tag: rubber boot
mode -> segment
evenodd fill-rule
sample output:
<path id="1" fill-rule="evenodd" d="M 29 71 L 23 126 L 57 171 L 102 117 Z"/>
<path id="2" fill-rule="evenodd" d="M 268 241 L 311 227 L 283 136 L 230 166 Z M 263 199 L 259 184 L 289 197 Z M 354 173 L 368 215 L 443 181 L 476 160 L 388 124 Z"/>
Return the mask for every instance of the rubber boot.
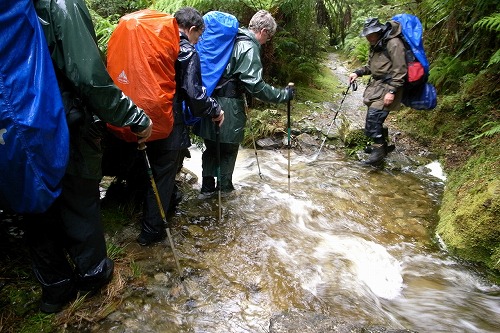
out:
<path id="1" fill-rule="evenodd" d="M 386 156 L 387 154 L 387 143 L 382 143 L 384 144 L 373 144 L 372 146 L 372 150 L 368 159 L 362 162 L 365 164 L 376 166 L 380 164 Z"/>
<path id="2" fill-rule="evenodd" d="M 99 290 L 110 282 L 112 278 L 114 270 L 114 262 L 109 258 L 105 258 L 92 270 L 83 274 L 78 274 L 78 279 L 77 288 L 81 291 L 89 296 L 96 294 Z"/>
<path id="3" fill-rule="evenodd" d="M 235 189 L 232 182 L 232 175 L 231 175 L 224 177 L 223 175 L 221 178 L 221 191 L 226 194 L 231 192 L 235 190 Z"/>
<path id="4" fill-rule="evenodd" d="M 206 176 L 202 177 L 202 184 L 199 198 L 202 199 L 207 198 L 211 196 L 215 193 L 216 189 L 215 182 L 215 178 L 211 176 Z"/>
<path id="5" fill-rule="evenodd" d="M 387 143 L 389 140 L 389 136 L 388 127 L 384 126 L 383 125 L 382 132 L 382 136 L 385 140 Z M 388 145 L 386 143 L 387 148 L 385 153 L 389 153 L 395 150 L 395 146 L 394 144 Z M 373 149 L 372 145 L 369 145 L 364 148 L 364 152 L 369 154 L 371 153 Z"/>
<path id="6" fill-rule="evenodd" d="M 387 149 L 386 150 L 387 154 L 395 150 L 395 145 L 393 144 L 389 145 L 387 145 Z M 371 153 L 373 149 L 372 145 L 369 145 L 364 148 L 364 152 L 369 154 Z"/>
<path id="7" fill-rule="evenodd" d="M 49 283 L 45 282 L 42 276 L 35 269 L 35 275 L 42 286 L 42 296 L 41 301 L 39 307 L 40 311 L 49 314 L 60 312 L 64 307 L 76 298 L 77 292 L 74 283 L 71 279 L 66 279 L 53 283 Z"/>

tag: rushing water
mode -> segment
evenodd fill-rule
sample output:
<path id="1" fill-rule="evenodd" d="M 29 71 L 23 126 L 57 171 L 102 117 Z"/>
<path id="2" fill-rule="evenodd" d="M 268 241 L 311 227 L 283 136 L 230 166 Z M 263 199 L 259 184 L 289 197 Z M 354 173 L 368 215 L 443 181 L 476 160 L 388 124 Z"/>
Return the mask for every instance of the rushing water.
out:
<path id="1" fill-rule="evenodd" d="M 202 200 L 197 198 L 199 186 L 186 194 L 172 231 L 181 265 L 186 273 L 184 285 L 193 301 L 187 303 L 176 270 L 166 271 L 160 260 L 172 257 L 170 249 L 163 244 L 144 249 L 137 262 L 148 276 L 147 289 L 133 292 L 120 309 L 107 318 L 95 331 L 104 332 L 268 332 L 270 317 L 290 309 L 321 313 L 348 321 L 397 328 L 405 328 L 421 332 L 500 332 L 500 288 L 484 280 L 480 274 L 451 257 L 436 244 L 432 230 L 436 223 L 443 185 L 438 164 L 410 171 L 387 171 L 364 167 L 355 162 L 343 160 L 330 151 L 323 151 L 317 159 L 291 154 L 289 169 L 287 152 L 258 151 L 258 165 L 253 150 L 242 149 L 238 158 L 234 180 L 237 190 L 222 199 L 222 220 L 218 221 L 218 197 Z M 200 177 L 200 151 L 192 150 L 193 157 L 185 162 L 185 166 Z"/>

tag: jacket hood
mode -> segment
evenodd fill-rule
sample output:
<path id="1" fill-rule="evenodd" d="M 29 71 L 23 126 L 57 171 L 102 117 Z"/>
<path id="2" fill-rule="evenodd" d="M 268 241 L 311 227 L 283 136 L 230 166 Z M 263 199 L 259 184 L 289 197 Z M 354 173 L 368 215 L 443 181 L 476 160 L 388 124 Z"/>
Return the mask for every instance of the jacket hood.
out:
<path id="1" fill-rule="evenodd" d="M 391 39 L 396 37 L 402 33 L 402 29 L 400 23 L 392 20 L 386 23 L 389 27 L 384 37 L 387 39 Z"/>

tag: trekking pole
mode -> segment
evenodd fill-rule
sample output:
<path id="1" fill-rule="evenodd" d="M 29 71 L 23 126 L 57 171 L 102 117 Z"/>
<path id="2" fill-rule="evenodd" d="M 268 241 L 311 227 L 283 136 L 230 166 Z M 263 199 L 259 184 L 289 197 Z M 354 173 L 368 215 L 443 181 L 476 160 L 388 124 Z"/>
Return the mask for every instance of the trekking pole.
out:
<path id="1" fill-rule="evenodd" d="M 326 134 L 324 137 L 319 149 L 315 157 L 316 158 L 318 157 L 323 146 L 334 123 L 339 112 L 350 88 L 352 84 L 353 90 L 354 91 L 358 90 L 357 89 L 357 85 L 356 81 L 352 81 L 354 82 L 350 82 L 346 90 L 343 94 L 343 97 L 337 110 L 331 123 L 330 124 Z"/>
<path id="2" fill-rule="evenodd" d="M 153 189 L 160 212 L 163 221 L 166 226 L 167 224 L 166 231 L 168 238 L 180 277 L 181 283 L 183 287 L 184 291 L 188 298 L 190 297 L 186 286 L 184 283 L 184 280 L 181 267 L 177 256 L 172 237 L 166 220 L 166 216 L 161 201 L 156 183 L 153 176 L 151 167 L 146 150 L 146 145 L 143 143 L 139 144 L 138 150 L 143 151 L 144 157 L 146 164 L 147 168 L 147 172 Z"/>
<path id="3" fill-rule="evenodd" d="M 287 102 L 287 125 L 288 145 L 288 193 L 290 196 L 290 190 L 291 186 L 290 184 L 291 180 L 290 173 L 290 159 L 291 139 L 291 99 L 289 98 Z M 291 89 L 294 87 L 294 84 L 295 83 L 291 82 L 288 84 L 288 88 Z"/>
<path id="4" fill-rule="evenodd" d="M 250 117 L 249 116 L 248 118 L 250 122 L 250 130 L 252 137 L 253 145 L 254 149 L 254 153 L 255 155 L 258 168 L 259 176 L 262 180 L 263 178 L 260 167 L 257 151 L 256 143 L 255 139 L 255 135 L 252 126 L 252 122 L 250 119 Z M 248 117 L 248 104 L 246 98 L 245 94 L 244 97 L 243 95 L 245 106 L 245 110 Z"/>
<path id="5" fill-rule="evenodd" d="M 215 128 L 216 142 L 216 148 L 217 170 L 217 178 L 218 200 L 218 221 L 220 224 L 222 217 L 221 193 L 221 167 L 220 146 L 220 129 L 219 122 L 215 122 L 214 124 Z"/>

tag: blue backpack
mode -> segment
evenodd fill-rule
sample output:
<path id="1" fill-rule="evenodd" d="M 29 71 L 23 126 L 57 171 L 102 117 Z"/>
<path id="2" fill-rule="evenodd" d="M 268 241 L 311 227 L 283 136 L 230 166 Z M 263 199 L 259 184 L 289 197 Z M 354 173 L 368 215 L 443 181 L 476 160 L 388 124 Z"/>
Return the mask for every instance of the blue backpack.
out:
<path id="1" fill-rule="evenodd" d="M 200 58 L 202 78 L 202 84 L 206 87 L 208 96 L 211 96 L 224 72 L 231 56 L 239 26 L 239 23 L 236 17 L 230 14 L 218 11 L 210 11 L 203 16 L 205 29 L 199 41 L 195 46 Z M 193 115 L 188 107 L 184 105 L 184 121 L 186 125 L 193 125 L 201 119 Z"/>
<path id="2" fill-rule="evenodd" d="M 69 137 L 65 112 L 53 66 L 44 35 L 34 8 L 32 0 L 12 0 L 0 2 L 0 29 L 2 37 L 0 43 L 0 209 L 8 209 L 18 213 L 39 213 L 45 211 L 61 193 L 61 181 L 66 169 L 69 153 Z"/>
<path id="3" fill-rule="evenodd" d="M 416 16 L 409 14 L 398 14 L 391 19 L 399 22 L 402 29 L 402 39 L 406 49 L 406 60 L 408 68 L 407 78 L 407 83 L 405 84 L 402 102 L 405 106 L 420 110 L 428 110 L 436 108 L 437 103 L 437 95 L 435 87 L 430 83 L 426 81 L 429 73 L 429 63 L 426 56 L 423 43 L 423 29 L 420 20 Z"/>

